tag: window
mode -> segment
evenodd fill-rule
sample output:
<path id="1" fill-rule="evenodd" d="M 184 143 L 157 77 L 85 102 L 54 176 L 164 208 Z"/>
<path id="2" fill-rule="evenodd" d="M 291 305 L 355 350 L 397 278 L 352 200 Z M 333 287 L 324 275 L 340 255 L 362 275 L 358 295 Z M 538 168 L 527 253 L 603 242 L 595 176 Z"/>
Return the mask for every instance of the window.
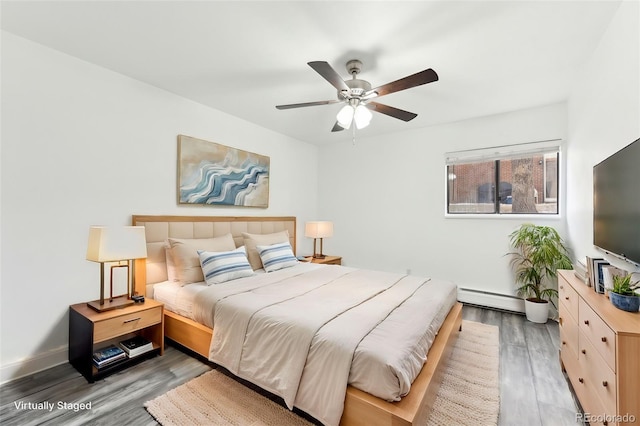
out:
<path id="1" fill-rule="evenodd" d="M 516 145 L 477 150 L 447 153 L 447 214 L 558 214 L 559 168 L 559 140 Z"/>

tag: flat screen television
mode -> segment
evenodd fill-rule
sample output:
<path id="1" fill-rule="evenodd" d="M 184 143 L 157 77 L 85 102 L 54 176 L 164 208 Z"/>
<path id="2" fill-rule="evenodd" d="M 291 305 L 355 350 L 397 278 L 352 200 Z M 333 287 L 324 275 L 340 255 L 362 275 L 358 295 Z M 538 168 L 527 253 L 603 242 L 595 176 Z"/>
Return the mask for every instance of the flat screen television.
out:
<path id="1" fill-rule="evenodd" d="M 604 251 L 640 265 L 640 138 L 594 166 L 593 171 L 594 195 L 594 216 L 593 229 L 594 245 Z"/>

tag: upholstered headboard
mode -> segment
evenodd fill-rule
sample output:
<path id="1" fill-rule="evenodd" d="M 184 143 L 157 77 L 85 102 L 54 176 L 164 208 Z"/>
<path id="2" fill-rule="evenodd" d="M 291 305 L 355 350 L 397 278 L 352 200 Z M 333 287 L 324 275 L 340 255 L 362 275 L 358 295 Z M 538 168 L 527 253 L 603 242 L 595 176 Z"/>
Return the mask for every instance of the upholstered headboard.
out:
<path id="1" fill-rule="evenodd" d="M 266 234 L 283 231 L 288 231 L 291 246 L 296 254 L 296 218 L 291 216 L 283 217 L 242 217 L 220 216 L 166 216 L 132 215 L 132 222 L 133 226 L 144 226 L 147 244 L 147 260 L 136 261 L 135 274 L 135 291 L 139 294 L 147 294 L 146 285 L 150 285 L 167 280 L 166 254 L 164 249 L 167 238 L 209 238 L 221 236 L 231 233 L 237 248 L 243 244 L 242 232 L 254 234 Z"/>

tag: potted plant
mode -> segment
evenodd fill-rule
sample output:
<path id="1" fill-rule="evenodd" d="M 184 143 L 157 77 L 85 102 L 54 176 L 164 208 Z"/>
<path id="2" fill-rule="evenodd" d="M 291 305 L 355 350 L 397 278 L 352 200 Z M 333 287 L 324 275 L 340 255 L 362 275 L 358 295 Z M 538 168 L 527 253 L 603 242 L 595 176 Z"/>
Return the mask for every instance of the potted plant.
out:
<path id="1" fill-rule="evenodd" d="M 636 289 L 640 288 L 640 282 L 631 283 L 631 274 L 624 276 L 613 276 L 613 287 L 609 288 L 609 297 L 612 303 L 617 308 L 629 312 L 637 312 L 640 308 L 640 295 L 635 292 Z"/>
<path id="2" fill-rule="evenodd" d="M 557 290 L 551 286 L 557 274 L 557 269 L 572 269 L 572 264 L 568 255 L 568 251 L 560 235 L 554 228 L 525 223 L 509 235 L 510 244 L 516 251 L 507 254 L 512 255 L 511 266 L 515 273 L 515 281 L 518 286 L 517 291 L 519 295 L 525 298 L 525 312 L 528 320 L 537 323 L 544 323 L 548 320 L 549 304 L 558 294 Z"/>

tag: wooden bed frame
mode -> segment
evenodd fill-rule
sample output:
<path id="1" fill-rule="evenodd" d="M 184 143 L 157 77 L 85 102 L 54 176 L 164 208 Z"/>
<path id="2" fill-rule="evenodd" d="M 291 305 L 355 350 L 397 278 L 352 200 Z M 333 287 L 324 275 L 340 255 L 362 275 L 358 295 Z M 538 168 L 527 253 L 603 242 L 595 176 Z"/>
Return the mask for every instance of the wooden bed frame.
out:
<path id="1" fill-rule="evenodd" d="M 351 386 L 347 388 L 344 410 L 340 424 L 345 426 L 360 425 L 400 426 L 425 424 L 441 381 L 446 363 L 461 329 L 462 304 L 456 303 L 447 316 L 429 351 L 427 361 L 413 383 L 409 394 L 397 402 L 387 402 Z M 219 216 L 151 216 L 133 215 L 131 224 L 147 226 L 148 258 L 135 261 L 135 291 L 139 294 L 147 294 L 147 278 L 152 283 L 164 281 L 160 272 L 161 267 L 153 264 L 164 258 L 163 240 L 169 237 L 182 238 L 207 238 L 222 235 L 231 232 L 237 245 L 240 245 L 242 232 L 257 233 L 271 233 L 286 229 L 289 233 L 294 253 L 296 246 L 296 217 L 241 217 Z M 208 359 L 209 347 L 213 334 L 213 330 L 190 319 L 165 310 L 164 336 Z M 155 235 L 150 240 L 150 233 Z"/>

